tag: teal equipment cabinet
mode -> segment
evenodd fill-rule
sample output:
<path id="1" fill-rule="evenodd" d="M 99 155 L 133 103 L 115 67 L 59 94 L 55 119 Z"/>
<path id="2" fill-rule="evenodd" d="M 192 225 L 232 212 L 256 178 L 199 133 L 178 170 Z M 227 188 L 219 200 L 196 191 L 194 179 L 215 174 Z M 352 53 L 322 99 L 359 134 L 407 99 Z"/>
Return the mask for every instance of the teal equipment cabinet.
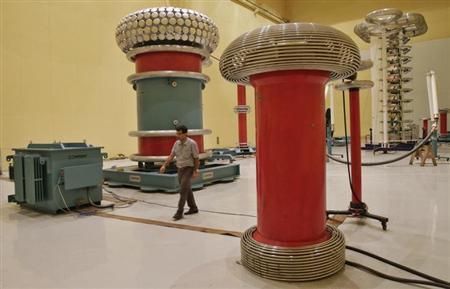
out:
<path id="1" fill-rule="evenodd" d="M 96 147 L 83 143 L 64 143 L 36 144 L 30 143 L 27 148 L 21 148 L 13 149 L 16 153 L 12 156 L 15 188 L 15 194 L 8 196 L 8 202 L 15 202 L 22 206 L 45 212 L 55 213 L 91 203 L 99 204 L 102 199 L 102 158 L 101 147 Z"/>

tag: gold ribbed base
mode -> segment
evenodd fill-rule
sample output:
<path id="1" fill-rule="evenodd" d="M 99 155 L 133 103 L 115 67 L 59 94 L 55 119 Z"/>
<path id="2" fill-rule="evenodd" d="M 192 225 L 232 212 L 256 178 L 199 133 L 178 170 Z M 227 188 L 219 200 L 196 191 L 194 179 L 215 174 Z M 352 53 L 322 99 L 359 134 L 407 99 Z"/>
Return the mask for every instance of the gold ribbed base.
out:
<path id="1" fill-rule="evenodd" d="M 282 247 L 269 245 L 257 242 L 252 236 L 257 227 L 252 227 L 245 232 L 241 239 L 241 260 L 243 265 L 252 272 L 265 278 L 281 281 L 297 282 L 300 281 L 310 281 L 324 278 L 334 274 L 341 270 L 345 264 L 345 240 L 343 235 L 337 228 L 327 225 L 326 230 L 330 233 L 331 238 L 321 243 L 302 247 Z"/>

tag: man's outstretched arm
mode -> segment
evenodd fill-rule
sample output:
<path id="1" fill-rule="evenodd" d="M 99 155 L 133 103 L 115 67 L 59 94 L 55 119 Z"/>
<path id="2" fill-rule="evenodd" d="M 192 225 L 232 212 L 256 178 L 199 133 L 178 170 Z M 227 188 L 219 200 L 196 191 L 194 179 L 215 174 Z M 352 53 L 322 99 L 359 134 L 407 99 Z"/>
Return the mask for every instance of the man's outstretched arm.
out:
<path id="1" fill-rule="evenodd" d="M 176 155 L 172 152 L 161 167 L 160 169 L 160 173 L 164 173 L 166 169 L 166 165 L 167 167 L 173 160 L 175 156 Z"/>

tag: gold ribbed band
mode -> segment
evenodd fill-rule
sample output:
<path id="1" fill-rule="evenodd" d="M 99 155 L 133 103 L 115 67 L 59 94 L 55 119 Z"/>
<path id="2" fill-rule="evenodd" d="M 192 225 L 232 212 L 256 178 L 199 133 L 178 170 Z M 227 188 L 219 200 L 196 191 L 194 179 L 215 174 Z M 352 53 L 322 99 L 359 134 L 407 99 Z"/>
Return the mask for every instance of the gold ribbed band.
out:
<path id="1" fill-rule="evenodd" d="M 286 247 L 274 246 L 258 242 L 252 237 L 256 227 L 249 228 L 244 234 L 241 239 L 241 260 L 243 265 L 252 272 L 262 277 L 275 280 L 282 281 L 296 282 L 301 281 L 310 281 L 324 278 L 334 274 L 341 270 L 345 264 L 345 242 L 344 235 L 335 227 L 327 225 L 326 229 L 330 235 L 329 239 L 321 243 L 302 247 Z"/>

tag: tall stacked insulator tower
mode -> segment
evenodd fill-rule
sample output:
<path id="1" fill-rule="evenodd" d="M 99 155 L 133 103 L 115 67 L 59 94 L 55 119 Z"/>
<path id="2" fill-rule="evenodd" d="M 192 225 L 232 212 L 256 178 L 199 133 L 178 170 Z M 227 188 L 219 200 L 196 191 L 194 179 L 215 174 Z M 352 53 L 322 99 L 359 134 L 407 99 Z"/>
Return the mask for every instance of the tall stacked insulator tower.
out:
<path id="1" fill-rule="evenodd" d="M 412 69 L 411 62 L 412 58 L 409 54 L 411 50 L 411 46 L 407 44 L 411 38 L 426 33 L 428 28 L 424 18 L 421 14 L 413 13 L 405 13 L 397 9 L 386 8 L 370 12 L 366 17 L 364 22 L 355 26 L 354 31 L 363 41 L 371 44 L 371 57 L 374 64 L 371 71 L 374 86 L 372 90 L 372 115 L 373 143 L 381 143 L 383 147 L 387 147 L 390 142 L 396 142 L 410 139 L 412 121 L 409 116 L 412 111 L 407 105 L 414 100 L 407 95 L 412 91 L 409 84 L 413 79 L 409 76 Z"/>

